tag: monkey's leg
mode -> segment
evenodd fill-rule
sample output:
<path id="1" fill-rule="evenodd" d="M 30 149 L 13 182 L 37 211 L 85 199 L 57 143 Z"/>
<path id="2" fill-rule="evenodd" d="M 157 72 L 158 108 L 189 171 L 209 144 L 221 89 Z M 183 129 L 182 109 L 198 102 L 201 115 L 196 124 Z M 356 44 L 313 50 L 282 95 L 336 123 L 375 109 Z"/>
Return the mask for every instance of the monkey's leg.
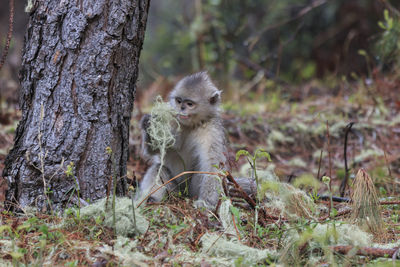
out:
<path id="1" fill-rule="evenodd" d="M 199 198 L 195 201 L 194 205 L 199 208 L 200 207 L 205 207 L 209 209 L 214 209 L 217 205 L 222 188 L 220 180 L 217 176 L 209 175 L 194 175 L 191 180 L 190 189 L 191 187 L 190 194 L 193 197 L 197 196 Z"/>
<path id="2" fill-rule="evenodd" d="M 159 178 L 157 175 L 161 164 L 153 164 L 147 171 L 144 177 L 139 186 L 139 198 L 141 199 L 145 197 L 150 193 L 166 182 L 171 178 L 171 172 L 167 167 L 163 166 Z M 167 192 L 172 191 L 175 187 L 173 183 L 171 183 L 162 187 L 157 191 L 152 194 L 149 199 L 156 202 L 160 202 Z"/>

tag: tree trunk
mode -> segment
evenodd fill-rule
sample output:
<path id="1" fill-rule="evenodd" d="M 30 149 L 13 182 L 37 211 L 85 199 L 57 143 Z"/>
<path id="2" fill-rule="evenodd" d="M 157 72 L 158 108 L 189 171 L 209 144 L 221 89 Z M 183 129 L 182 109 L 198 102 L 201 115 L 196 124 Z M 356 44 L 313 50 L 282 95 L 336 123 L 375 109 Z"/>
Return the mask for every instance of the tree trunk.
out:
<path id="1" fill-rule="evenodd" d="M 35 205 L 40 209 L 47 208 L 46 194 L 53 206 L 62 207 L 79 190 L 80 198 L 94 200 L 106 196 L 111 176 L 114 172 L 117 177 L 125 177 L 128 155 L 129 125 L 135 92 L 135 85 L 138 75 L 138 61 L 143 42 L 149 4 L 149 0 L 37 0 L 30 11 L 30 19 L 25 38 L 22 68 L 20 72 L 21 87 L 20 100 L 22 118 L 16 131 L 14 146 L 6 159 L 3 174 L 8 183 L 7 200 L 20 206 Z M 65 169 L 73 162 L 73 175 L 67 175 Z M 118 193 L 125 193 L 123 183 L 118 182 Z M 112 148 L 112 154 L 107 153 L 107 147 Z"/>

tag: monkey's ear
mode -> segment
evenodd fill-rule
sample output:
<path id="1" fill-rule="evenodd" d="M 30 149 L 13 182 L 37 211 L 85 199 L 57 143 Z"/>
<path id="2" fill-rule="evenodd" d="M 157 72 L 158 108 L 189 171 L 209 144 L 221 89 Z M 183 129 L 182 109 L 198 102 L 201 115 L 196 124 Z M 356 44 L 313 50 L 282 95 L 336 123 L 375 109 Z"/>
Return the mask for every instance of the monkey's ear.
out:
<path id="1" fill-rule="evenodd" d="M 220 99 L 220 97 L 221 91 L 216 91 L 218 92 L 215 92 L 209 100 L 209 103 L 213 105 L 214 104 L 218 103 Z"/>

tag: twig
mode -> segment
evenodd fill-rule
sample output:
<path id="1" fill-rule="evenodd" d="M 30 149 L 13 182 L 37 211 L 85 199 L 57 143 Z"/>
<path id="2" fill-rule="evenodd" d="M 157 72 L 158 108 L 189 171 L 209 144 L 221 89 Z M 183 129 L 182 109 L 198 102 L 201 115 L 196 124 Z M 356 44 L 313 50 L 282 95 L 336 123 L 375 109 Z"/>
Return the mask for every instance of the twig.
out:
<path id="1" fill-rule="evenodd" d="M 340 186 L 340 196 L 343 197 L 345 192 L 346 186 L 347 188 L 349 169 L 348 170 L 347 155 L 347 151 L 348 135 L 351 129 L 355 122 L 350 122 L 345 128 L 344 147 L 344 156 L 345 172 L 345 176 Z"/>
<path id="2" fill-rule="evenodd" d="M 330 177 L 329 184 L 329 190 L 331 191 L 332 175 L 332 169 L 331 158 L 330 141 L 329 124 L 327 119 L 326 123 L 327 131 L 327 146 L 328 154 L 329 172 L 329 179 Z M 332 213 L 331 212 L 332 206 L 332 202 L 331 200 L 331 205 L 329 207 L 328 214 Z M 332 192 L 329 193 L 333 194 L 332 193 Z"/>
<path id="3" fill-rule="evenodd" d="M 211 245 L 207 250 L 206 253 L 207 255 L 209 251 L 216 243 L 222 236 L 225 232 L 224 230 L 223 232 L 221 232 L 219 236 L 217 238 Z"/>
<path id="4" fill-rule="evenodd" d="M 322 158 L 323 153 L 323 149 L 321 149 L 319 160 L 318 168 L 317 179 L 320 180 L 321 180 L 320 173 Z"/>
<path id="5" fill-rule="evenodd" d="M 397 252 L 398 248 L 391 249 L 387 249 L 370 247 L 362 247 L 357 249 L 356 255 L 368 256 L 371 257 L 375 258 L 380 257 L 384 257 L 386 258 L 391 257 Z M 330 249 L 338 253 L 345 254 L 349 253 L 349 252 L 356 247 L 347 245 L 345 246 L 331 246 Z"/>
<path id="6" fill-rule="evenodd" d="M 344 210 L 337 213 L 335 217 L 336 217 L 348 214 L 349 213 L 353 210 L 349 209 L 346 209 L 348 210 Z M 328 214 L 324 216 L 319 218 L 319 222 L 325 221 L 327 219 L 331 216 L 330 213 L 330 211 Z"/>
<path id="7" fill-rule="evenodd" d="M 214 212 L 214 214 L 218 216 L 219 218 L 218 214 L 218 211 L 220 207 L 221 203 L 221 198 L 219 198 L 215 209 Z"/>
<path id="8" fill-rule="evenodd" d="M 239 241 L 241 241 L 240 234 L 236 224 L 234 215 L 232 212 L 231 215 L 234 227 L 235 230 Z"/>
<path id="9" fill-rule="evenodd" d="M 326 123 L 327 131 L 327 142 L 328 140 L 327 145 L 328 154 L 329 168 L 329 176 L 331 179 L 330 183 L 331 185 L 332 177 L 332 169 L 331 156 L 330 143 L 330 139 L 329 124 L 327 119 Z"/>
<path id="10" fill-rule="evenodd" d="M 9 0 L 9 13 L 10 11 L 9 18 L 9 26 L 8 30 L 7 39 L 5 47 L 3 51 L 2 57 L 0 61 L 0 71 L 3 66 L 5 61 L 8 54 L 9 49 L 11 41 L 13 29 L 14 13 L 14 0 Z"/>
<path id="11" fill-rule="evenodd" d="M 149 197 L 160 189 L 165 186 L 171 182 L 184 175 L 189 174 L 203 174 L 216 175 L 221 177 L 221 174 L 216 172 L 212 172 L 196 171 L 186 171 L 177 175 L 161 185 L 152 191 L 138 204 L 136 208 L 139 208 Z"/>
<path id="12" fill-rule="evenodd" d="M 106 193 L 106 199 L 105 206 L 105 210 L 107 210 L 108 206 L 109 198 L 111 189 L 111 185 L 113 177 L 112 175 L 111 175 L 108 180 L 107 188 Z"/>
<path id="13" fill-rule="evenodd" d="M 400 200 L 398 201 L 380 201 L 380 205 L 400 205 Z"/>
<path id="14" fill-rule="evenodd" d="M 229 194 L 228 188 L 225 176 L 222 180 L 222 185 L 225 195 L 228 196 Z"/>
<path id="15" fill-rule="evenodd" d="M 196 239 L 194 243 L 195 246 L 197 246 L 199 241 L 200 241 L 201 237 L 205 234 L 205 232 L 201 232 L 203 233 L 200 233 L 198 237 Z"/>
<path id="16" fill-rule="evenodd" d="M 136 216 L 135 212 L 134 197 L 134 191 L 133 186 L 131 186 L 132 190 L 130 195 L 131 199 L 132 207 L 133 223 L 134 223 L 135 232 L 137 231 Z M 136 180 L 136 176 L 134 176 L 135 181 Z"/>
<path id="17" fill-rule="evenodd" d="M 246 193 L 241 187 L 235 180 L 232 175 L 228 172 L 226 176 L 229 181 L 234 184 L 234 185 L 238 190 L 243 198 L 250 204 L 253 209 L 255 209 L 256 208 L 256 204 L 254 200 L 246 194 Z"/>
<path id="18" fill-rule="evenodd" d="M 144 232 L 143 239 L 141 241 L 140 246 L 143 246 L 144 244 L 145 238 L 147 237 L 149 229 L 150 229 L 151 224 L 149 224 L 147 228 L 145 234 Z"/>

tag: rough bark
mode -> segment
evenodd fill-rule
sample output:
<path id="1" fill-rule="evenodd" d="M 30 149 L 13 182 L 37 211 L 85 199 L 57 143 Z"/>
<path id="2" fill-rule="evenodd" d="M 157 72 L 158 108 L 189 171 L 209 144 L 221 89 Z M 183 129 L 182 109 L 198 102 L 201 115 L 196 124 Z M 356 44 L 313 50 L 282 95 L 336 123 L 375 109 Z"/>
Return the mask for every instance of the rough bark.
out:
<path id="1" fill-rule="evenodd" d="M 7 157 L 3 174 L 8 183 L 7 200 L 22 206 L 33 205 L 44 208 L 46 204 L 44 192 L 44 179 L 48 189 L 48 195 L 53 205 L 60 206 L 66 203 L 78 186 L 82 199 L 96 200 L 105 196 L 113 168 L 118 178 L 125 176 L 128 156 L 129 125 L 135 92 L 135 83 L 138 76 L 138 61 L 143 42 L 149 4 L 149 0 L 37 0 L 30 12 L 30 19 L 25 38 L 22 68 L 20 72 L 21 87 L 20 98 L 20 107 L 22 111 L 22 118 L 16 131 L 14 146 Z M 67 177 L 65 170 L 70 161 L 74 163 L 74 177 Z M 124 186 L 119 182 L 118 191 L 123 194 Z M 107 146 L 113 150 L 112 155 L 106 153 Z"/>

